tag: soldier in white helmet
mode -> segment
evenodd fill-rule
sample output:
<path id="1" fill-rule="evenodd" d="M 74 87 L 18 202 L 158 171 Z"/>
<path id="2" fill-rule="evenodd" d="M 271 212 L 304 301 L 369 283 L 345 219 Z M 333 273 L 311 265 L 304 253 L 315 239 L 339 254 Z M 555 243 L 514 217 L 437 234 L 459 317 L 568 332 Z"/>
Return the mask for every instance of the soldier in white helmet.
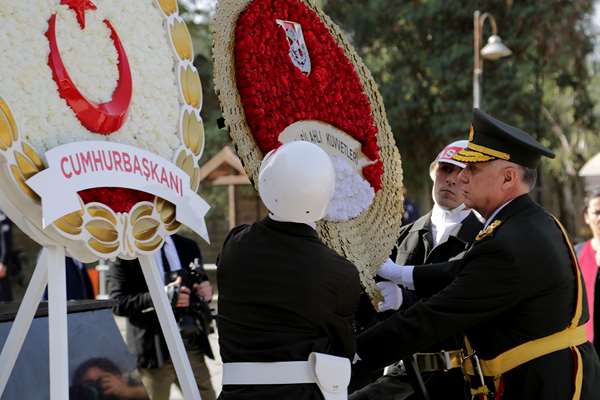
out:
<path id="1" fill-rule="evenodd" d="M 259 194 L 271 214 L 255 224 L 238 226 L 228 234 L 218 260 L 219 310 L 218 322 L 220 350 L 224 364 L 223 389 L 220 399 L 229 400 L 261 399 L 346 400 L 350 374 L 350 361 L 355 353 L 353 317 L 360 295 L 359 273 L 351 263 L 326 246 L 317 235 L 314 223 L 323 217 L 333 194 L 335 178 L 333 167 L 328 155 L 315 144 L 299 141 L 286 144 L 266 156 L 261 166 L 259 177 Z"/>
<path id="2" fill-rule="evenodd" d="M 379 275 L 387 280 L 377 283 L 387 299 L 378 307 L 383 311 L 408 307 L 420 299 L 429 297 L 447 285 L 454 275 L 451 270 L 432 268 L 399 268 L 398 265 L 418 265 L 444 262 L 462 255 L 473 241 L 483 225 L 480 216 L 463 204 L 464 196 L 457 177 L 466 164 L 452 159 L 453 155 L 466 148 L 468 140 L 459 140 L 446 145 L 430 164 L 429 173 L 433 182 L 432 197 L 434 204 L 432 210 L 412 223 L 401 227 L 399 238 L 390 258 L 379 271 Z M 412 358 L 388 368 L 387 373 L 375 382 L 353 393 L 350 399 L 355 400 L 436 399 L 458 400 L 465 398 L 462 373 L 456 370 L 445 372 L 445 365 L 437 360 L 444 360 L 447 352 L 441 352 L 461 347 L 451 338 L 430 348 L 427 353 L 418 353 Z M 360 313 L 357 319 L 361 328 L 367 327 L 390 315 L 386 313 L 377 315 L 361 304 Z M 355 378 L 355 386 L 360 386 L 368 377 Z"/>

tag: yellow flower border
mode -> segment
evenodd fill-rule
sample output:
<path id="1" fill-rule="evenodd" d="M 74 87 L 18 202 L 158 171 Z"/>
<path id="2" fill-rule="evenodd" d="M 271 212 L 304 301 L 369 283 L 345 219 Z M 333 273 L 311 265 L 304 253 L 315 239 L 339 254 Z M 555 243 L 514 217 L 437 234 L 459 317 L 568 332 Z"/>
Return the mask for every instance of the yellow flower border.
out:
<path id="1" fill-rule="evenodd" d="M 318 233 L 325 243 L 356 265 L 364 288 L 375 304 L 382 299 L 373 278 L 378 268 L 388 257 L 397 239 L 403 213 L 402 174 L 400 155 L 395 143 L 386 115 L 382 99 L 375 82 L 369 71 L 341 31 L 317 6 L 312 0 L 299 0 L 316 13 L 353 65 L 358 75 L 369 101 L 377 129 L 377 139 L 384 167 L 382 178 L 382 189 L 376 193 L 375 198 L 369 209 L 357 217 L 343 222 L 318 222 Z M 235 77 L 234 41 L 237 18 L 252 0 L 219 0 L 213 27 L 214 82 L 220 101 L 225 122 L 236 149 L 252 182 L 256 186 L 260 164 L 263 155 L 257 145 L 247 124 Z"/>
<path id="2" fill-rule="evenodd" d="M 128 213 L 117 213 L 102 203 L 82 204 L 81 210 L 64 216 L 52 224 L 54 232 L 44 231 L 41 235 L 58 244 L 63 245 L 82 258 L 134 258 L 139 254 L 151 254 L 162 245 L 165 236 L 177 232 L 181 225 L 175 218 L 176 210 L 172 203 L 158 197 L 152 202 L 138 202 Z M 199 162 L 205 145 L 204 126 L 200 113 L 202 106 L 202 87 L 198 72 L 193 64 L 194 54 L 191 36 L 184 21 L 179 15 L 176 0 L 154 0 L 164 17 L 164 25 L 173 53 L 180 97 L 180 111 L 178 130 L 182 145 L 174 152 L 173 162 L 190 176 L 191 188 L 196 191 L 199 185 Z M 9 200 L 40 232 L 42 223 L 40 199 L 24 181 L 46 168 L 43 158 L 26 142 L 19 139 L 18 126 L 8 104 L 0 96 L 0 155 L 6 160 L 4 173 L 12 183 L 16 193 L 9 193 Z"/>

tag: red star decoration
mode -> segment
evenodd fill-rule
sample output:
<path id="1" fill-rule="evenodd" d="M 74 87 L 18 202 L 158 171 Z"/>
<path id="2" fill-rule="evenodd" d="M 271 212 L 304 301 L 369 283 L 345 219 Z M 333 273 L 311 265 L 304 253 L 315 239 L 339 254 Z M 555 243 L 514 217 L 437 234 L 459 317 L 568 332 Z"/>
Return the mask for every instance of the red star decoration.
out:
<path id="1" fill-rule="evenodd" d="M 76 15 L 77 20 L 82 30 L 85 28 L 85 10 L 96 10 L 96 6 L 89 0 L 61 0 L 60 5 L 66 5 L 73 10 Z"/>

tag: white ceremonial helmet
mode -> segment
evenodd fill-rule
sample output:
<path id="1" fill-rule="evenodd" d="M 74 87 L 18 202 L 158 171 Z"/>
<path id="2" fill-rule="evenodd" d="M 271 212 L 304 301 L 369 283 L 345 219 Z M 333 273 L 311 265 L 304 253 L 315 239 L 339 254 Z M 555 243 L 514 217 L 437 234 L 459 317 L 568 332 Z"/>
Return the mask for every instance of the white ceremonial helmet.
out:
<path id="1" fill-rule="evenodd" d="M 304 141 L 292 141 L 268 153 L 262 161 L 259 173 L 259 194 L 267 209 L 276 216 L 290 222 L 305 223 L 315 222 L 324 217 L 335 188 L 335 174 L 332 162 L 328 154 L 318 146 L 312 143 Z"/>
<path id="2" fill-rule="evenodd" d="M 468 145 L 468 140 L 459 140 L 451 143 L 446 146 L 443 150 L 439 152 L 436 158 L 431 162 L 429 170 L 430 176 L 432 180 L 435 180 L 435 167 L 437 163 L 443 162 L 453 164 L 464 170 L 466 164 L 452 159 L 453 155 L 460 151 L 465 149 Z"/>

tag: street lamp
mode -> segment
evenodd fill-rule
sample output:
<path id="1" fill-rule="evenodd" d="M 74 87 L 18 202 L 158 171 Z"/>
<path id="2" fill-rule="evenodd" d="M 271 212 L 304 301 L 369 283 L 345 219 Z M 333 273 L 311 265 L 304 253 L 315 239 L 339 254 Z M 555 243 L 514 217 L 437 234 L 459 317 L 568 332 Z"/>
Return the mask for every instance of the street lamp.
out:
<path id="1" fill-rule="evenodd" d="M 479 10 L 474 11 L 474 64 L 473 87 L 473 108 L 479 108 L 481 100 L 481 78 L 483 70 L 483 59 L 496 60 L 511 55 L 511 50 L 503 44 L 501 39 L 497 33 L 497 27 L 495 19 L 491 14 L 487 13 L 480 14 Z M 488 43 L 481 49 L 481 42 L 484 24 L 488 18 L 492 28 L 492 34 L 489 38 Z"/>

